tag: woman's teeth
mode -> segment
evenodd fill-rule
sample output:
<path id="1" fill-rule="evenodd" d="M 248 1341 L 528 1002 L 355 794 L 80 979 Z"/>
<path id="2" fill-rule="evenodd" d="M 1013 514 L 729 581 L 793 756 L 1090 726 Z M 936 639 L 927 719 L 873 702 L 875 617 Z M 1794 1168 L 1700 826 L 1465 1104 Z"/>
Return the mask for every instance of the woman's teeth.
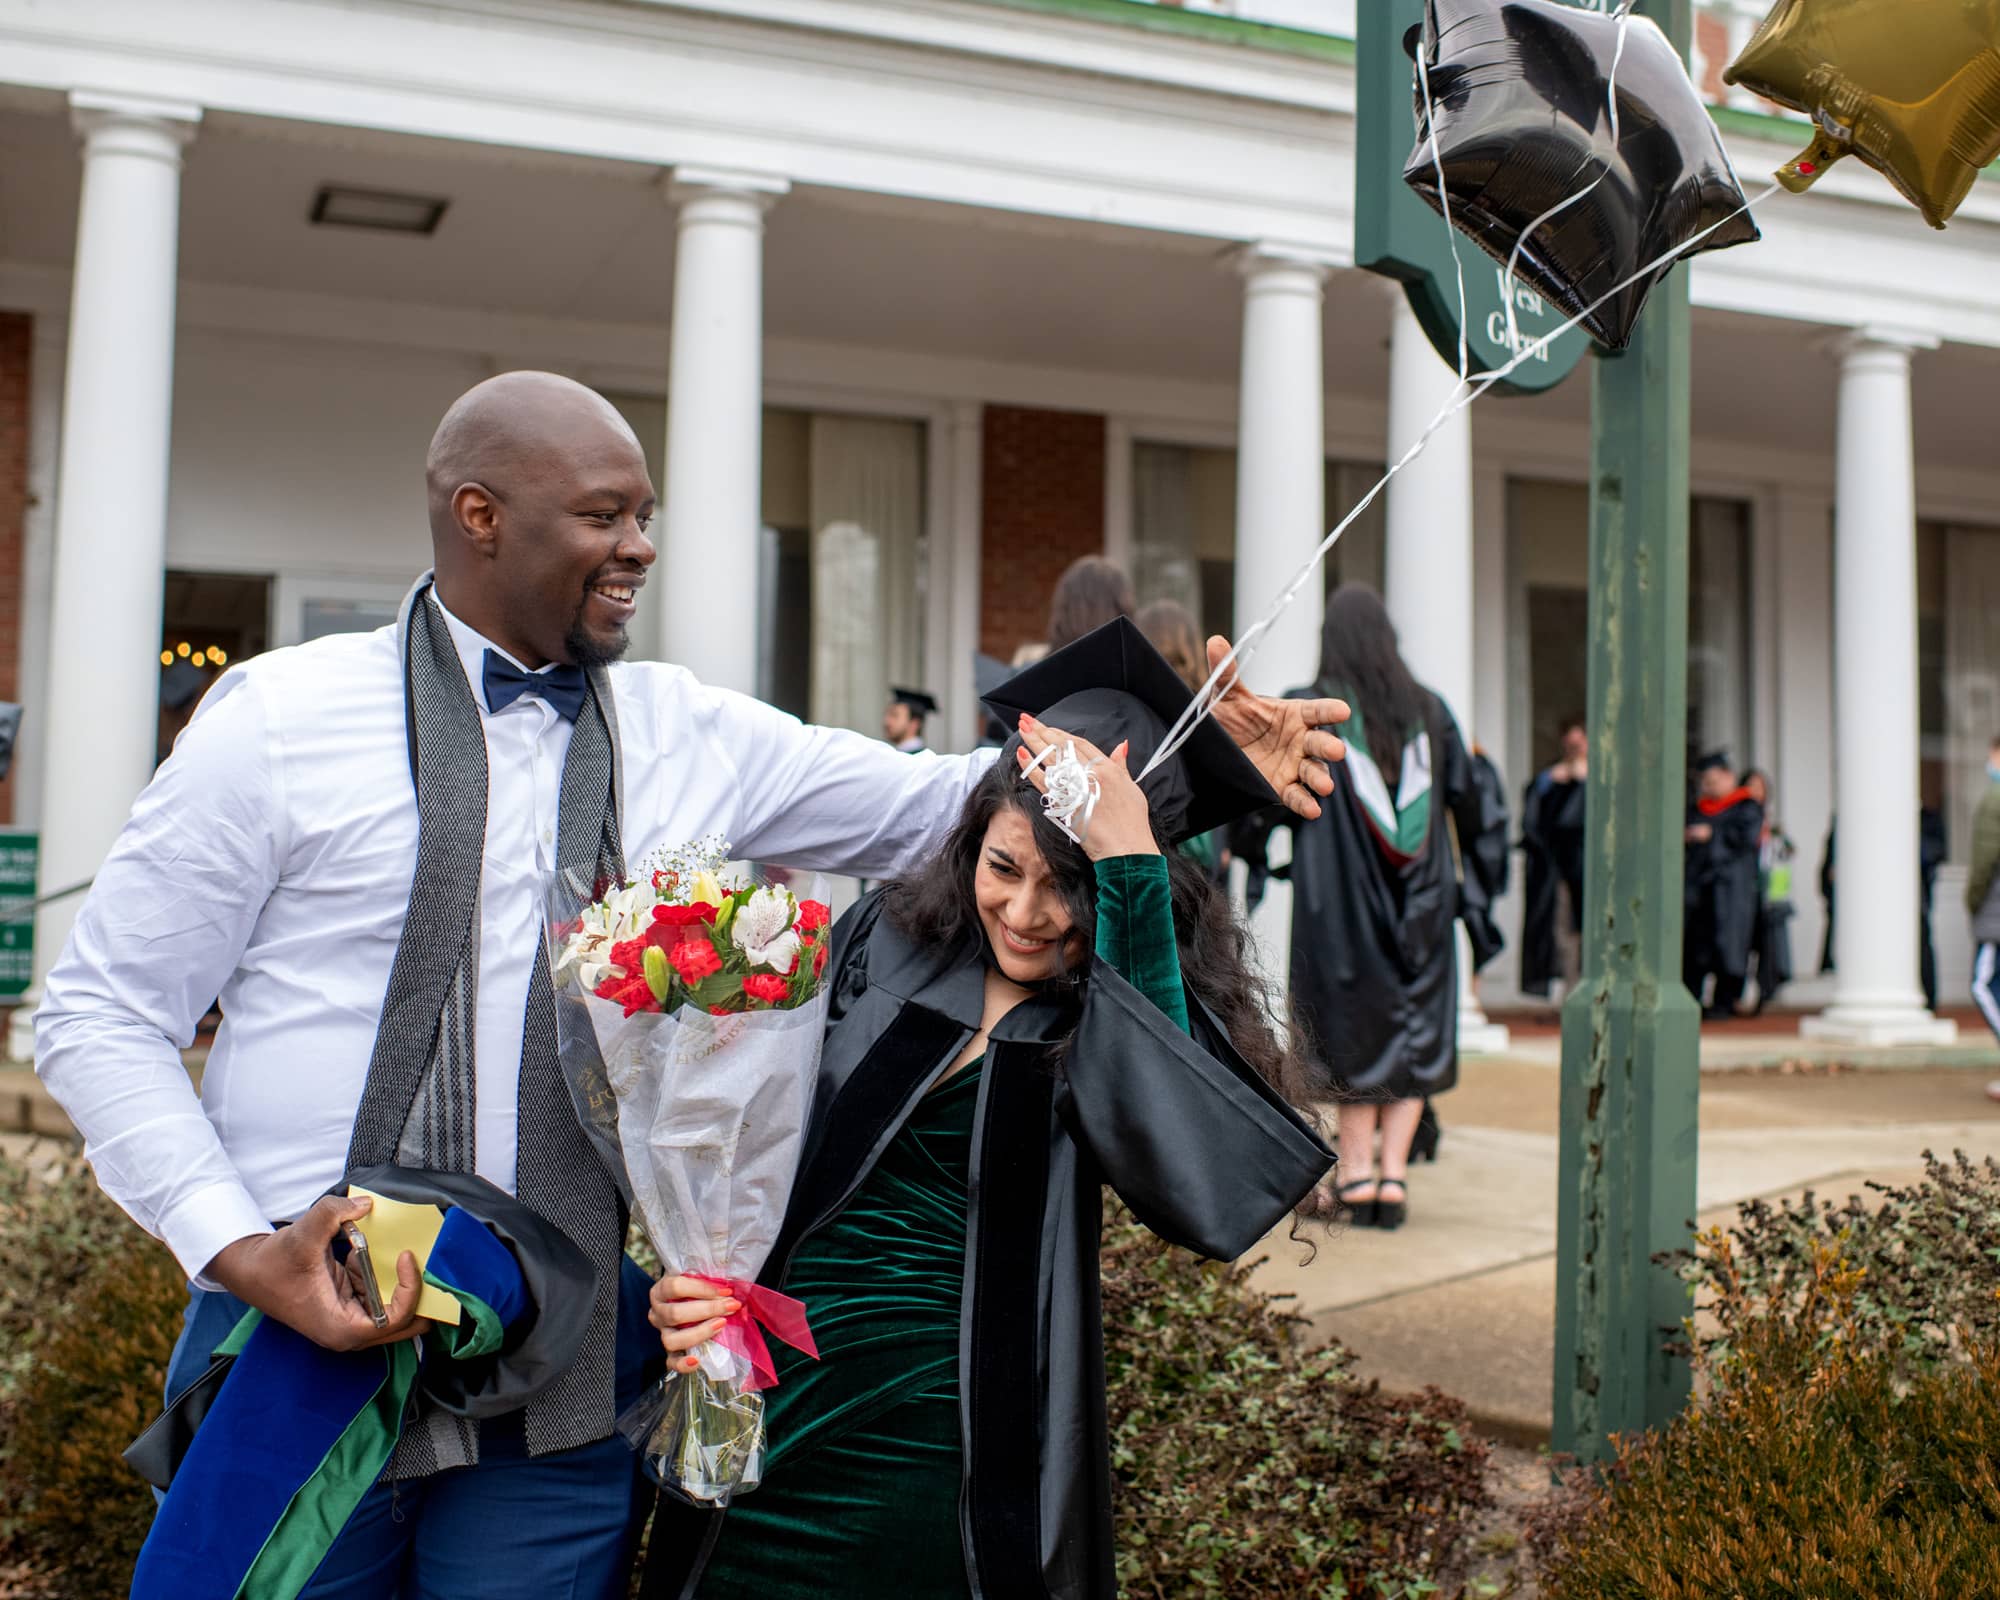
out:
<path id="1" fill-rule="evenodd" d="M 1003 924 L 1003 935 L 1007 943 L 1018 952 L 1025 954 L 1035 954 L 1046 950 L 1053 940 L 1029 940 L 1017 935 L 1014 931 Z"/>

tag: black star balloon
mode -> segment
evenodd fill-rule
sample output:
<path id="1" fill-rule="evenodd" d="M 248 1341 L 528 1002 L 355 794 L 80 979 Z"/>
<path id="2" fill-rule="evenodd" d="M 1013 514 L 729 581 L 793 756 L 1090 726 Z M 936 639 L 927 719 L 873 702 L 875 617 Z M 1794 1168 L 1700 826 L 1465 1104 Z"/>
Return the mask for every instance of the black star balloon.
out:
<path id="1" fill-rule="evenodd" d="M 1780 0 L 1724 78 L 1811 117 L 1814 122 L 1811 146 L 1776 174 L 1787 189 L 1801 193 L 1838 158 L 1851 153 L 1887 177 L 1939 229 L 1961 204 L 1981 169 L 2000 155 L 2000 0 Z"/>
<path id="2" fill-rule="evenodd" d="M 1715 129 L 1670 41 L 1650 19 L 1618 18 L 1550 0 L 1428 0 L 1425 23 L 1407 41 L 1413 56 L 1421 49 L 1432 105 L 1426 106 L 1419 78 L 1416 147 L 1405 166 L 1404 180 L 1440 212 L 1439 171 L 1451 222 L 1496 260 L 1505 264 L 1520 245 L 1517 276 L 1611 350 L 1625 347 L 1650 291 L 1673 265 L 1649 266 L 1663 256 L 1747 243 L 1760 237 Z M 1607 101 L 1616 56 L 1616 129 Z"/>

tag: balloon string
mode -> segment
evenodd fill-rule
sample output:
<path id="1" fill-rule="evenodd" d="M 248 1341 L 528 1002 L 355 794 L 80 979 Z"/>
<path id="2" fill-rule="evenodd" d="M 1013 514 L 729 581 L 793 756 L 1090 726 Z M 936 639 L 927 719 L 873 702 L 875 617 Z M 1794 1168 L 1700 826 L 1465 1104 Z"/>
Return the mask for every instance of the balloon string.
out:
<path id="1" fill-rule="evenodd" d="M 1467 300 L 1465 278 L 1457 231 L 1451 220 L 1450 201 L 1443 166 L 1436 119 L 1437 103 L 1430 90 L 1427 58 L 1435 41 L 1420 40 L 1415 56 L 1420 91 L 1425 111 L 1425 123 L 1441 213 L 1453 262 L 1459 308 L 1457 370 L 1461 384 L 1469 379 L 1470 356 L 1467 326 Z M 1434 14 L 1427 9 L 1426 21 L 1434 21 Z"/>
<path id="2" fill-rule="evenodd" d="M 1503 365 L 1473 381 L 1461 379 L 1448 400 L 1414 442 L 1325 537 L 1266 611 L 1241 635 L 1209 675 L 1137 777 L 1142 781 L 1178 752 L 1195 729 L 1234 684 L 1234 669 L 1250 661 L 1257 644 L 1310 580 L 1346 530 L 1410 462 L 1417 458 L 1447 422 L 1561 337 L 1577 327 L 1612 298 L 1688 254 L 1711 235 L 1770 198 L 1782 188 L 1774 182 L 1733 211 L 1653 259 L 1555 329 L 1532 340 Z"/>

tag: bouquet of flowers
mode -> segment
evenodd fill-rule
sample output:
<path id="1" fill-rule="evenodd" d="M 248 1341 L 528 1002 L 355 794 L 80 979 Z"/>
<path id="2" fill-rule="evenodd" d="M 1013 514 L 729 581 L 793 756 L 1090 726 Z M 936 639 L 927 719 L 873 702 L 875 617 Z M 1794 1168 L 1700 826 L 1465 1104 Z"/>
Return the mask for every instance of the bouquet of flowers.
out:
<path id="1" fill-rule="evenodd" d="M 630 884 L 557 884 L 549 922 L 560 1058 L 582 1122 L 668 1271 L 701 1278 L 744 1304 L 716 1337 L 698 1348 L 699 1369 L 671 1373 L 619 1419 L 620 1430 L 645 1456 L 662 1483 L 702 1505 L 720 1506 L 761 1478 L 763 1390 L 776 1380 L 762 1329 L 816 1356 L 801 1304 L 755 1284 L 782 1222 L 796 1172 L 817 1069 L 827 1001 L 821 987 L 830 935 L 828 906 L 729 862 L 726 841 L 709 839 L 656 856 Z"/>

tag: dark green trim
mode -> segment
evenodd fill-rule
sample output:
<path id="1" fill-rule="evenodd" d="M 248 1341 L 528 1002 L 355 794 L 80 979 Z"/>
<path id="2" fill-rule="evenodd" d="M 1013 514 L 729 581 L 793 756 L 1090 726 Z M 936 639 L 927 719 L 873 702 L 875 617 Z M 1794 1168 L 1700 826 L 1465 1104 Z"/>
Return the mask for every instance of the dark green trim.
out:
<path id="1" fill-rule="evenodd" d="M 1813 126 L 1807 118 L 1791 112 L 1758 112 L 1720 106 L 1710 106 L 1711 117 L 1722 132 L 1784 146 L 1796 146 L 1811 139 Z M 2000 179 L 2000 160 L 1981 170 L 1980 180 Z"/>
<path id="2" fill-rule="evenodd" d="M 1711 104 L 1708 108 L 1715 125 L 1724 133 L 1785 145 L 1797 144 L 1803 137 L 1810 138 L 1811 125 L 1806 118 L 1789 112 L 1758 112 Z"/>
<path id="3" fill-rule="evenodd" d="M 1350 66 L 1356 57 L 1352 39 L 1278 25 L 1180 9 L 1143 0 L 985 0 L 990 5 L 1128 27 Z"/>

